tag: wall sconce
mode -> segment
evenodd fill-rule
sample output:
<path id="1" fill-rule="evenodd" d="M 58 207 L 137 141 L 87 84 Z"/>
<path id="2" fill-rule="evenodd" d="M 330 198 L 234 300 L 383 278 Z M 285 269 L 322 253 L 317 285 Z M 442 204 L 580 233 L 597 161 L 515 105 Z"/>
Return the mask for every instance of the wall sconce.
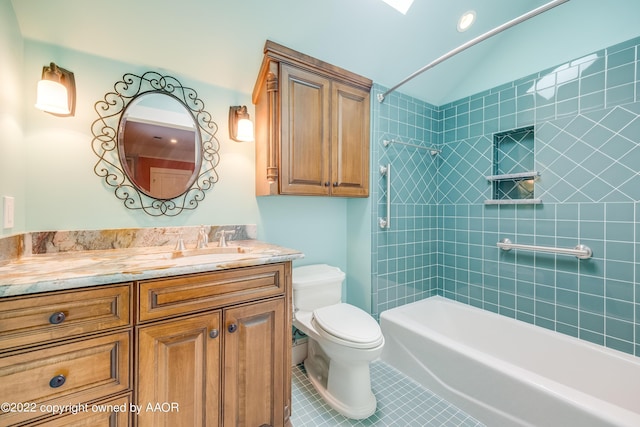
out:
<path id="1" fill-rule="evenodd" d="M 250 119 L 250 115 L 248 114 L 246 106 L 231 106 L 229 112 L 229 133 L 232 140 L 239 142 L 249 142 L 254 140 L 253 129 L 253 124 Z"/>
<path id="2" fill-rule="evenodd" d="M 76 95 L 74 74 L 67 70 L 59 67 L 52 62 L 49 66 L 43 66 L 42 77 L 37 86 L 37 99 L 35 107 L 41 110 L 54 115 L 63 117 L 74 116 L 75 112 Z"/>

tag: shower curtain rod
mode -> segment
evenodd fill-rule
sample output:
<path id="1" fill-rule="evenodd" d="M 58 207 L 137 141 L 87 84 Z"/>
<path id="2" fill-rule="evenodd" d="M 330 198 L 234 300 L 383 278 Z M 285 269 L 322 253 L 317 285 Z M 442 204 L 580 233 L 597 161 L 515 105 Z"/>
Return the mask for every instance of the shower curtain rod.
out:
<path id="1" fill-rule="evenodd" d="M 377 95 L 378 102 L 382 103 L 387 95 L 417 76 L 461 52 L 503 31 L 527 20 L 544 12 L 569 1 L 570 0 L 554 0 L 548 3 L 530 11 L 491 30 L 475 38 L 452 50 L 423 67 L 406 78 L 385 92 Z"/>

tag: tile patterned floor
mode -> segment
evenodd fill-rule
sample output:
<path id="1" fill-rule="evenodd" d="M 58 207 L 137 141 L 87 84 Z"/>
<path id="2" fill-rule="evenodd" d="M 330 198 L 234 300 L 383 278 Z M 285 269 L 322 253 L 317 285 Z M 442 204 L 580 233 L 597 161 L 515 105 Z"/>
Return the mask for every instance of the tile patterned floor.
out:
<path id="1" fill-rule="evenodd" d="M 373 426 L 416 427 L 484 427 L 484 425 L 441 398 L 435 395 L 382 361 L 376 361 L 371 364 L 372 388 L 378 403 L 376 413 L 365 420 L 349 420 L 327 406 L 308 380 L 303 365 L 297 365 L 292 368 L 292 423 L 294 427 L 302 427 Z"/>

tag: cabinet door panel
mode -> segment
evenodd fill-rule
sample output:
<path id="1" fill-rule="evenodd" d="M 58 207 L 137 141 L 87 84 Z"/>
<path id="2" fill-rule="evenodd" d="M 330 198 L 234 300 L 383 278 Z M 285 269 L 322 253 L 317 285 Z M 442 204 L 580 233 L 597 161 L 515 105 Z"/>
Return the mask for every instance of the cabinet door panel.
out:
<path id="1" fill-rule="evenodd" d="M 300 194 L 321 195 L 329 193 L 329 163 L 330 119 L 329 115 L 330 101 L 330 80 L 321 76 L 282 64 L 281 73 L 282 128 L 281 141 L 281 194 Z"/>
<path id="2" fill-rule="evenodd" d="M 220 312 L 216 311 L 202 315 L 139 328 L 138 343 L 138 379 L 137 404 L 142 406 L 137 426 L 161 427 L 195 427 L 199 426 L 208 427 L 219 425 L 220 343 L 221 338 L 213 331 L 218 331 L 220 326 Z"/>
<path id="3" fill-rule="evenodd" d="M 284 316 L 285 299 L 278 299 L 225 310 L 224 390 L 223 407 L 224 426 L 250 427 L 264 425 L 281 426 L 284 420 L 285 392 L 285 382 L 288 377 L 285 373 L 286 358 L 283 350 L 290 347 L 285 345 Z"/>
<path id="4" fill-rule="evenodd" d="M 333 124 L 332 151 L 332 194 L 339 196 L 366 197 L 369 193 L 369 98 L 369 93 L 340 83 L 334 83 L 332 101 Z"/>

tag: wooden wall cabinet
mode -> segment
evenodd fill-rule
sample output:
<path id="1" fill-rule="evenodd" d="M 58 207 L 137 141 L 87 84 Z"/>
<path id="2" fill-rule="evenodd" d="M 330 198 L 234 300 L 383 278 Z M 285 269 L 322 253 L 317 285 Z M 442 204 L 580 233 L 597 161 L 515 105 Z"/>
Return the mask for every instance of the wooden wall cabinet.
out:
<path id="1" fill-rule="evenodd" d="M 130 426 L 249 427 L 268 425 L 275 427 L 290 426 L 291 394 L 291 261 L 142 281 L 131 283 L 0 299 L 0 395 L 3 401 L 15 402 L 17 410 L 0 412 L 0 425 L 105 426 L 114 427 Z M 77 414 L 65 413 L 54 416 L 38 410 L 43 405 L 69 405 L 84 404 L 86 409 Z M 106 405 L 114 411 L 93 411 L 93 405 Z M 35 404 L 35 411 L 23 411 L 25 403 Z M 133 404 L 141 409 L 138 414 L 131 410 Z"/>
<path id="2" fill-rule="evenodd" d="M 265 54 L 253 93 L 253 102 L 256 107 L 256 196 L 277 194 L 358 197 L 369 197 L 370 100 L 371 80 L 267 40 L 264 50 Z"/>

